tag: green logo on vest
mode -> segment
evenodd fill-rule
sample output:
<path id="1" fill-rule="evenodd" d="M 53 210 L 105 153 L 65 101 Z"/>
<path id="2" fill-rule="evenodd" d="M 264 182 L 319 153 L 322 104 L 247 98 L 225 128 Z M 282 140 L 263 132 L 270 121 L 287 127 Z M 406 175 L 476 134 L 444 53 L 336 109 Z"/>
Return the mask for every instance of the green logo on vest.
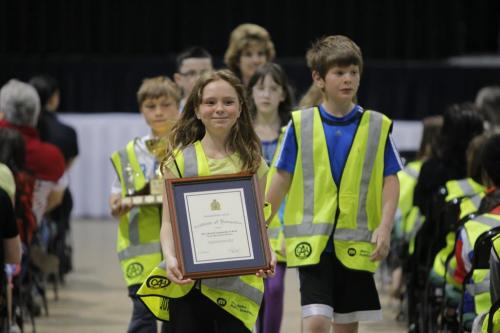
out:
<path id="1" fill-rule="evenodd" d="M 349 248 L 347 251 L 348 255 L 352 257 L 356 255 L 357 252 L 356 249 L 352 248 Z"/>
<path id="2" fill-rule="evenodd" d="M 227 303 L 227 301 L 223 298 L 218 298 L 217 300 L 217 304 L 222 307 L 224 307 Z"/>
<path id="3" fill-rule="evenodd" d="M 126 270 L 126 274 L 128 278 L 133 278 L 141 275 L 144 269 L 142 265 L 142 264 L 135 262 L 127 266 Z"/>
<path id="4" fill-rule="evenodd" d="M 312 251 L 311 245 L 309 243 L 305 242 L 300 242 L 295 248 L 295 254 L 297 258 L 303 259 L 307 258 L 311 255 Z"/>
<path id="5" fill-rule="evenodd" d="M 152 289 L 159 289 L 168 287 L 170 285 L 171 281 L 166 278 L 167 277 L 156 275 L 149 277 L 146 282 L 147 287 L 148 287 Z"/>

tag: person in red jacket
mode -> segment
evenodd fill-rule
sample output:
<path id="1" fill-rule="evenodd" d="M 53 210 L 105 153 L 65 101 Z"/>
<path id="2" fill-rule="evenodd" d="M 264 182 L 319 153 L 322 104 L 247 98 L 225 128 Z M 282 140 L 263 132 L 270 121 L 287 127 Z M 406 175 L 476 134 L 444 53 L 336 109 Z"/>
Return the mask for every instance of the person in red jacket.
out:
<path id="1" fill-rule="evenodd" d="M 61 198 L 60 192 L 65 190 L 67 180 L 63 177 L 65 169 L 64 157 L 57 147 L 51 144 L 40 141 L 37 131 L 35 127 L 40 113 L 40 100 L 36 91 L 32 86 L 28 84 L 15 79 L 12 79 L 3 86 L 0 90 L 0 127 L 12 128 L 19 132 L 23 137 L 26 147 L 26 168 L 33 173 L 36 180 L 33 198 L 33 210 L 39 223 L 43 215 L 53 207 L 57 206 L 60 202 L 55 201 L 53 198 Z"/>

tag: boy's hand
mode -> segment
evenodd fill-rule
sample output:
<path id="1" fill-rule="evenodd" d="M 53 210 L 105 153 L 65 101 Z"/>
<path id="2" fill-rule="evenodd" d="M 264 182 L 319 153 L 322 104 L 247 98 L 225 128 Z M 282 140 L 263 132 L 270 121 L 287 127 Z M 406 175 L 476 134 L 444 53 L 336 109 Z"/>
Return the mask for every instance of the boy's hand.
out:
<path id="1" fill-rule="evenodd" d="M 183 285 L 188 284 L 193 282 L 193 280 L 191 279 L 184 279 L 178 265 L 177 259 L 174 257 L 169 256 L 169 257 L 165 259 L 166 263 L 167 278 L 171 281 L 177 284 Z"/>
<path id="2" fill-rule="evenodd" d="M 391 230 L 381 225 L 373 232 L 371 242 L 376 244 L 376 248 L 371 255 L 370 259 L 373 261 L 380 261 L 387 257 L 390 248 Z"/>
<path id="3" fill-rule="evenodd" d="M 132 204 L 125 204 L 122 202 L 121 195 L 112 195 L 109 202 L 112 216 L 116 217 L 117 218 L 121 217 L 122 215 L 128 213 L 132 207 Z"/>

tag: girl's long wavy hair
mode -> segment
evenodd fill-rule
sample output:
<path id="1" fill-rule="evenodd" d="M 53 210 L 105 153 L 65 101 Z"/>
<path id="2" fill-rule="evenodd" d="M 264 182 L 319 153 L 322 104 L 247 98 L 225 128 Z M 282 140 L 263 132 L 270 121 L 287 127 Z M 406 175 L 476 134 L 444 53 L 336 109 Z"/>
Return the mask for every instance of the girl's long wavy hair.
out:
<path id="1" fill-rule="evenodd" d="M 261 161 L 261 153 L 260 142 L 253 128 L 246 97 L 245 88 L 239 79 L 230 70 L 219 70 L 202 75 L 195 84 L 192 91 L 187 100 L 181 117 L 173 127 L 170 135 L 166 155 L 161 165 L 161 169 L 164 173 L 167 163 L 174 158 L 176 149 L 180 151 L 196 141 L 201 140 L 205 134 L 205 128 L 201 120 L 196 117 L 196 111 L 202 103 L 203 97 L 203 90 L 209 83 L 221 80 L 225 81 L 231 85 L 236 91 L 241 111 L 240 115 L 230 132 L 226 142 L 226 147 L 228 151 L 237 152 L 242 163 L 243 170 L 255 173 L 259 168 Z"/>

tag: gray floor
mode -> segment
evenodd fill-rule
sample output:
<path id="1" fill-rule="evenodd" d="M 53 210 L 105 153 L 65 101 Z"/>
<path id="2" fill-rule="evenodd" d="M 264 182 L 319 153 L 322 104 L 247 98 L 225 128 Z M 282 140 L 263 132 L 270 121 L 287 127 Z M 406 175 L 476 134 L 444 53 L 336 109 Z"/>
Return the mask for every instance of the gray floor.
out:
<path id="1" fill-rule="evenodd" d="M 126 291 L 114 250 L 117 224 L 115 221 L 78 220 L 73 222 L 73 238 L 75 255 L 74 260 L 75 270 L 67 276 L 66 284 L 60 288 L 58 301 L 54 301 L 54 295 L 50 288 L 48 294 L 50 315 L 36 318 L 37 333 L 95 333 L 99 332 L 114 333 L 122 333 L 126 331 L 131 309 L 131 303 L 126 295 Z M 300 311 L 297 274 L 295 270 L 289 269 L 286 276 L 285 311 L 282 328 L 282 332 L 300 332 Z M 394 321 L 397 304 L 388 301 L 386 296 L 382 295 L 382 299 L 384 311 L 384 322 L 361 324 L 360 332 L 382 332 L 393 333 L 406 331 L 402 325 Z M 29 326 L 27 332 L 31 332 Z"/>

